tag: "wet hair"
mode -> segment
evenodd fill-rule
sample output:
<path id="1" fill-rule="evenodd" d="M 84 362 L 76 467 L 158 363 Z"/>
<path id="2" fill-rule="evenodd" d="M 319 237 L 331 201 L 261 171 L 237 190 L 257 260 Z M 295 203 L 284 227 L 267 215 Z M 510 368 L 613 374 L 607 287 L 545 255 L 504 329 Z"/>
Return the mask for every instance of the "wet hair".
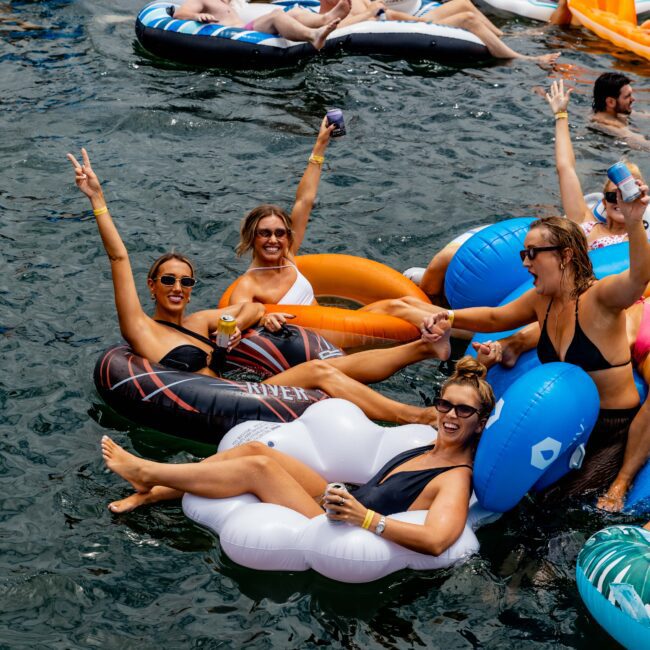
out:
<path id="1" fill-rule="evenodd" d="M 277 205 L 271 204 L 262 204 L 249 212 L 244 218 L 241 223 L 240 230 L 240 241 L 236 248 L 236 253 L 239 257 L 253 248 L 256 230 L 260 220 L 266 217 L 273 216 L 277 216 L 283 221 L 288 233 L 288 245 L 290 250 L 293 244 L 292 222 L 291 218 L 287 212 Z"/>
<path id="2" fill-rule="evenodd" d="M 493 409 L 495 405 L 495 397 L 491 386 L 485 379 L 487 372 L 487 368 L 473 357 L 468 355 L 458 360 L 453 375 L 445 381 L 441 388 L 440 394 L 443 395 L 447 388 L 453 385 L 468 386 L 474 389 L 477 393 L 480 401 L 479 416 L 482 419 L 487 417 Z"/>
<path id="3" fill-rule="evenodd" d="M 592 107 L 594 112 L 601 112 L 606 110 L 606 99 L 610 97 L 618 99 L 622 87 L 631 83 L 631 80 L 626 75 L 618 73 L 607 72 L 600 75 L 594 83 Z"/>
<path id="4" fill-rule="evenodd" d="M 645 180 L 641 172 L 639 167 L 634 163 L 630 162 L 623 158 L 621 162 L 625 163 L 633 177 L 639 180 L 645 184 Z M 603 186 L 603 192 L 607 191 L 607 187 L 614 184 L 607 178 Z"/>
<path id="5" fill-rule="evenodd" d="M 577 298 L 592 285 L 596 279 L 594 273 L 592 263 L 588 253 L 588 245 L 586 236 L 580 226 L 567 218 L 561 217 L 549 217 L 536 220 L 529 226 L 529 231 L 538 228 L 544 228 L 548 234 L 549 245 L 558 246 L 562 249 L 569 248 L 572 252 L 572 256 L 568 264 L 572 267 L 574 276 L 575 286 L 571 294 L 571 298 Z"/>
<path id="6" fill-rule="evenodd" d="M 191 277 L 195 277 L 194 266 L 188 258 L 181 254 L 174 252 L 168 252 L 156 259 L 151 266 L 148 273 L 148 279 L 154 280 L 157 276 L 157 272 L 162 265 L 168 261 L 173 260 L 177 260 L 186 264 L 189 266 L 191 273 Z"/>

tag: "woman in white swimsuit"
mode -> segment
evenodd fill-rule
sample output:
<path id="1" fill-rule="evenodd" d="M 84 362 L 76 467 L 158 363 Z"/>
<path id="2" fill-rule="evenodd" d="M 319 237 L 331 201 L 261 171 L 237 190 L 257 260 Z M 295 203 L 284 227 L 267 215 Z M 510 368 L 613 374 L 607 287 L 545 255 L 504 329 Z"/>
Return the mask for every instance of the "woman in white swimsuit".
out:
<path id="1" fill-rule="evenodd" d="M 239 256 L 252 250 L 252 261 L 247 271 L 240 279 L 230 297 L 230 305 L 245 302 L 259 302 L 268 304 L 307 305 L 316 304 L 312 286 L 295 265 L 294 258 L 302 242 L 318 188 L 324 156 L 334 126 L 328 126 L 325 117 L 321 124 L 318 136 L 302 178 L 297 189 L 295 201 L 290 215 L 277 205 L 265 204 L 254 209 L 243 219 L 240 232 L 240 242 L 236 250 Z M 291 315 L 271 312 L 263 317 L 262 324 L 271 331 L 279 329 Z"/>

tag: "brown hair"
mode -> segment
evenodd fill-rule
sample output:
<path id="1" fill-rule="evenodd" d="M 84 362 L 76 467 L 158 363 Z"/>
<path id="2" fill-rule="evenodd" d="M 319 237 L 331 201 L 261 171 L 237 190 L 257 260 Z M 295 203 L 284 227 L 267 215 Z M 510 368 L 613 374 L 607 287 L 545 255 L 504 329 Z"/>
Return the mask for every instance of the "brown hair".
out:
<path id="1" fill-rule="evenodd" d="M 188 258 L 175 252 L 168 252 L 156 259 L 150 267 L 147 278 L 153 280 L 157 277 L 156 275 L 161 265 L 170 260 L 178 260 L 188 265 L 191 272 L 191 277 L 195 276 L 194 266 Z"/>
<path id="2" fill-rule="evenodd" d="M 292 221 L 288 213 L 279 206 L 271 204 L 262 204 L 249 212 L 244 218 L 241 223 L 240 230 L 240 241 L 236 248 L 236 253 L 239 257 L 253 248 L 256 230 L 260 220 L 266 217 L 273 216 L 277 216 L 283 221 L 288 233 L 288 245 L 290 250 L 293 245 Z"/>
<path id="3" fill-rule="evenodd" d="M 562 249 L 570 249 L 572 254 L 569 264 L 573 270 L 575 286 L 571 293 L 571 298 L 576 298 L 586 291 L 596 280 L 591 260 L 588 254 L 588 245 L 586 236 L 580 226 L 567 218 L 561 217 L 548 217 L 536 220 L 530 225 L 529 230 L 542 227 L 546 229 L 550 245 L 558 246 Z"/>
<path id="4" fill-rule="evenodd" d="M 443 395 L 449 386 L 453 385 L 468 386 L 472 388 L 477 392 L 479 399 L 481 405 L 479 409 L 479 417 L 483 418 L 487 417 L 495 406 L 495 397 L 491 386 L 485 379 L 487 372 L 487 368 L 472 356 L 466 355 L 457 361 L 454 372 L 450 378 L 442 385 L 440 394 Z"/>

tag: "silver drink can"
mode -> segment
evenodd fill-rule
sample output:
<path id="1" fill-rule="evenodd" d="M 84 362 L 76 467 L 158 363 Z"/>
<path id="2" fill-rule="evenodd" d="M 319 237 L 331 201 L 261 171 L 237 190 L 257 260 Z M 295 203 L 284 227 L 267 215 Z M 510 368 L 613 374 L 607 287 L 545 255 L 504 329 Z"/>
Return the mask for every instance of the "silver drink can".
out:
<path id="1" fill-rule="evenodd" d="M 621 191 L 623 202 L 632 202 L 642 194 L 626 164 L 622 162 L 618 162 L 610 167 L 607 171 L 607 176 L 617 187 Z"/>
<path id="2" fill-rule="evenodd" d="M 324 495 L 327 495 L 331 489 L 338 489 L 343 491 L 348 492 L 347 488 L 344 483 L 336 482 L 332 482 L 334 483 L 329 483 L 326 487 Z M 328 519 L 330 523 L 335 524 L 340 524 L 345 522 Z M 326 514 L 334 513 L 326 507 L 324 507 Z"/>
<path id="3" fill-rule="evenodd" d="M 218 324 L 216 338 L 216 345 L 220 348 L 227 348 L 229 345 L 230 337 L 235 333 L 236 327 L 236 321 L 234 317 L 227 314 L 221 316 Z"/>

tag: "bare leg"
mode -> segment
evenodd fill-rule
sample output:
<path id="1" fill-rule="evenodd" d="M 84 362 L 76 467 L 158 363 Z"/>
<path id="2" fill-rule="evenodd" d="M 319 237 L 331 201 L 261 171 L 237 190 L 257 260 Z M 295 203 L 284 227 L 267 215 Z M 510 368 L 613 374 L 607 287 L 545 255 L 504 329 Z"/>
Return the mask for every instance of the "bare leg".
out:
<path id="1" fill-rule="evenodd" d="M 502 343 L 503 355 L 501 365 L 507 368 L 513 368 L 521 354 L 536 347 L 538 342 L 541 331 L 538 323 L 531 323 L 512 335 L 500 340 L 501 345 Z"/>
<path id="2" fill-rule="evenodd" d="M 522 59 L 534 61 L 541 65 L 552 65 L 561 53 L 555 53 L 538 56 L 533 56 L 523 55 L 510 48 L 504 43 L 471 12 L 462 12 L 439 21 L 440 24 L 445 24 L 456 27 L 464 28 L 477 36 L 483 41 L 491 55 L 496 58 L 509 59 Z"/>
<path id="3" fill-rule="evenodd" d="M 549 23 L 551 24 L 567 26 L 571 24 L 573 16 L 569 9 L 567 0 L 559 0 L 557 7 L 550 16 Z"/>
<path id="4" fill-rule="evenodd" d="M 308 467 L 298 461 L 258 443 L 255 448 L 266 448 L 262 454 L 239 455 L 235 454 L 221 462 L 217 471 L 213 466 L 213 462 L 178 464 L 157 463 L 136 457 L 122 448 L 105 435 L 102 439 L 102 453 L 107 467 L 131 483 L 138 492 L 146 492 L 157 486 L 163 486 L 181 492 L 188 492 L 208 498 L 223 498 L 246 493 L 255 494 L 261 501 L 286 506 L 308 517 L 314 517 L 324 512 L 312 498 L 325 490 L 326 482 Z M 305 486 L 295 478 L 292 472 L 304 477 Z"/>
<path id="5" fill-rule="evenodd" d="M 597 507 L 610 512 L 618 512 L 623 508 L 626 494 L 632 485 L 637 474 L 643 467 L 650 456 L 650 405 L 647 398 L 631 424 L 628 435 L 623 463 L 617 476 L 604 495 L 597 500 Z"/>
<path id="6" fill-rule="evenodd" d="M 294 18 L 281 10 L 277 10 L 260 17 L 254 21 L 253 26 L 255 30 L 268 33 L 276 33 L 285 38 L 295 41 L 303 41 L 311 43 L 318 50 L 324 46 L 327 37 L 338 25 L 341 19 L 336 19 L 325 25 L 319 28 L 311 28 L 304 25 Z"/>
<path id="7" fill-rule="evenodd" d="M 381 300 L 362 307 L 359 311 L 363 311 L 374 313 L 385 314 L 400 318 L 419 328 L 425 318 L 433 313 L 447 310 L 444 308 L 424 302 L 416 298 L 407 296 L 402 298 Z"/>
<path id="8" fill-rule="evenodd" d="M 480 21 L 498 37 L 503 36 L 503 32 L 499 29 L 480 11 L 476 8 L 470 0 L 450 0 L 442 5 L 433 9 L 425 14 L 421 19 L 427 22 L 440 23 L 445 19 L 462 12 L 469 12 L 475 14 Z"/>
<path id="9" fill-rule="evenodd" d="M 323 390 L 331 396 L 345 398 L 359 406 L 370 419 L 400 423 L 434 422 L 437 416 L 433 410 L 404 404 L 388 398 L 378 393 L 343 372 L 349 373 L 358 379 L 370 381 L 379 381 L 408 363 L 432 357 L 432 353 L 440 358 L 449 358 L 449 331 L 433 348 L 420 341 L 387 350 L 368 351 L 326 361 L 317 360 L 306 362 L 266 380 L 262 383 L 277 385 L 290 385 Z"/>
<path id="10" fill-rule="evenodd" d="M 294 18 L 303 25 L 313 28 L 321 27 L 337 19 L 341 20 L 349 14 L 350 10 L 350 0 L 339 0 L 330 10 L 324 13 L 316 13 L 300 7 L 293 8 L 286 13 Z"/>
<path id="11" fill-rule="evenodd" d="M 420 288 L 430 297 L 444 296 L 444 283 L 446 272 L 451 261 L 459 247 L 457 244 L 448 244 L 434 256 L 427 267 L 420 283 Z"/>

